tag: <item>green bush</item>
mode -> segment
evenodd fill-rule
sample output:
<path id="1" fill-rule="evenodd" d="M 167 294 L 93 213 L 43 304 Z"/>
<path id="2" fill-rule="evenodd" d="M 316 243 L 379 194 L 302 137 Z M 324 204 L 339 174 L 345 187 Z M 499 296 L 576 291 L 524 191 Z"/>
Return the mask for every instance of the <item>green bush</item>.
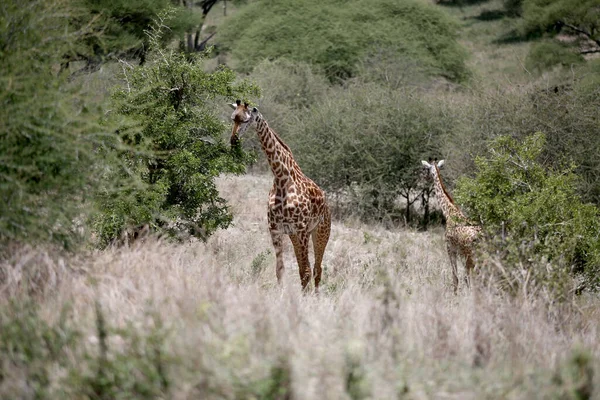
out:
<path id="1" fill-rule="evenodd" d="M 236 75 L 225 67 L 209 74 L 202 69 L 201 59 L 162 48 L 154 41 L 154 50 L 147 64 L 127 68 L 124 85 L 114 93 L 114 110 L 111 119 L 120 124 L 118 136 L 135 150 L 122 151 L 121 159 L 126 168 L 116 165 L 104 172 L 108 180 L 115 176 L 119 181 L 130 175 L 136 178 L 137 185 L 127 185 L 116 191 L 107 191 L 98 197 L 99 214 L 94 222 L 102 246 L 121 238 L 124 233 L 135 233 L 144 226 L 149 226 L 150 230 L 175 236 L 190 235 L 205 239 L 218 228 L 227 227 L 232 220 L 225 201 L 219 195 L 214 180 L 222 172 L 243 173 L 247 156 L 238 149 L 231 151 L 221 135 L 227 127 L 217 116 L 215 98 L 221 102 L 257 93 L 257 88 L 243 82 L 235 84 Z M 155 31 L 153 38 L 161 32 Z"/>
<path id="2" fill-rule="evenodd" d="M 441 75 L 456 81 L 464 80 L 469 74 L 465 64 L 466 52 L 458 43 L 457 24 L 443 11 L 418 0 L 378 0 L 374 1 L 356 0 L 342 2 L 338 0 L 280 1 L 259 0 L 250 3 L 229 19 L 220 30 L 220 40 L 230 50 L 239 70 L 248 72 L 265 59 L 273 60 L 280 58 L 305 62 L 319 67 L 333 83 L 356 75 L 358 64 L 379 50 L 391 51 L 402 64 L 409 60 L 422 66 L 435 75 Z"/>
<path id="3" fill-rule="evenodd" d="M 577 183 L 579 193 L 584 201 L 600 205 L 600 159 L 597 155 L 597 150 L 600 146 L 600 125 L 597 120 L 600 102 L 600 62 L 591 61 L 573 68 L 563 75 L 562 71 L 557 71 L 555 75 L 542 82 L 520 87 L 498 87 L 458 96 L 454 94 L 446 101 L 436 101 L 441 113 L 453 115 L 453 132 L 445 137 L 443 156 L 454 161 L 448 165 L 446 173 L 449 183 L 461 175 L 470 174 L 474 167 L 473 158 L 486 154 L 488 144 L 497 137 L 508 135 L 518 139 L 523 139 L 537 131 L 545 132 L 547 142 L 543 151 L 546 162 L 556 170 L 566 163 L 573 162 L 576 166 L 575 172 L 580 178 Z"/>
<path id="4" fill-rule="evenodd" d="M 585 61 L 583 57 L 571 48 L 563 44 L 556 42 L 541 42 L 533 45 L 532 46 L 528 55 L 527 56 L 525 64 L 530 71 L 542 72 L 551 68 L 559 65 L 568 67 L 574 64 L 579 64 Z"/>
<path id="5" fill-rule="evenodd" d="M 446 133 L 450 124 L 448 118 L 426 102 L 417 91 L 411 93 L 408 88 L 401 91 L 390 90 L 376 84 L 360 82 L 331 90 L 328 95 L 304 112 L 301 119 L 288 127 L 288 133 L 282 136 L 294 151 L 299 164 L 305 173 L 312 178 L 333 196 L 333 203 L 362 217 L 380 219 L 385 218 L 410 219 L 410 213 L 402 215 L 396 201 L 400 196 L 412 203 L 419 195 L 418 186 L 421 182 L 418 171 L 421 159 L 438 154 L 441 136 Z M 411 209 L 405 205 L 404 211 Z"/>
<path id="6" fill-rule="evenodd" d="M 584 272 L 589 284 L 596 285 L 598 269 L 600 265 L 600 213 L 595 206 L 583 203 L 576 192 L 578 178 L 573 172 L 574 167 L 568 166 L 561 169 L 548 168 L 539 160 L 546 143 L 544 134 L 538 133 L 520 140 L 505 136 L 496 138 L 490 146 L 488 156 L 475 159 L 476 173 L 474 178 L 464 177 L 460 179 L 455 191 L 456 199 L 467 207 L 469 214 L 481 222 L 490 236 L 505 238 L 498 244 L 510 262 L 527 262 L 539 283 L 546 283 L 547 272 L 538 261 L 544 260 L 573 273 Z"/>
<path id="7" fill-rule="evenodd" d="M 156 315 L 146 315 L 150 323 L 142 328 L 129 324 L 126 328 L 117 329 L 108 325 L 100 305 L 96 302 L 96 330 L 98 342 L 98 348 L 84 353 L 85 368 L 73 366 L 70 371 L 70 375 L 66 381 L 70 390 L 78 397 L 97 399 L 115 399 L 119 398 L 134 399 L 162 398 L 167 397 L 170 383 L 167 373 L 167 369 L 175 360 L 165 354 L 165 343 L 168 332 L 163 326 L 160 318 Z M 114 349 L 109 346 L 111 336 L 118 337 L 124 341 L 120 349 Z"/>
<path id="8" fill-rule="evenodd" d="M 13 299 L 7 304 L 3 304 L 0 313 L 0 369 L 0 398 L 20 398 L 50 399 L 60 397 L 60 393 L 52 390 L 52 375 L 57 369 L 70 367 L 66 350 L 79 343 L 80 333 L 71 327 L 69 323 L 69 313 L 67 308 L 63 308 L 58 321 L 54 324 L 47 323 L 39 314 L 39 308 L 31 299 L 20 300 Z"/>

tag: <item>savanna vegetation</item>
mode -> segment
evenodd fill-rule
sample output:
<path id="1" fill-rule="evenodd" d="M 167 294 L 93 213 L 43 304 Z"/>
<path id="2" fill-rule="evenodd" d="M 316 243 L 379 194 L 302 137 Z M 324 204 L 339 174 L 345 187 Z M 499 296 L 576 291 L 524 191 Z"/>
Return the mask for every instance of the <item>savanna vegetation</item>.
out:
<path id="1" fill-rule="evenodd" d="M 0 5 L 0 398 L 38 399 L 193 398 L 224 399 L 550 398 L 591 399 L 599 396 L 600 155 L 600 6 L 596 0 L 351 0 L 292 1 L 242 0 L 165 1 L 7 0 Z M 301 294 L 291 245 L 287 245 L 284 285 L 277 286 L 265 212 L 270 176 L 256 136 L 249 130 L 238 147 L 229 147 L 229 103 L 239 98 L 256 106 L 290 147 L 303 171 L 327 191 L 334 215 L 331 239 L 325 253 L 321 294 Z M 467 215 L 484 228 L 477 250 L 477 272 L 470 285 L 453 294 L 443 235 L 445 225 L 430 183 L 422 177 L 420 159 L 446 159 L 443 181 Z"/>

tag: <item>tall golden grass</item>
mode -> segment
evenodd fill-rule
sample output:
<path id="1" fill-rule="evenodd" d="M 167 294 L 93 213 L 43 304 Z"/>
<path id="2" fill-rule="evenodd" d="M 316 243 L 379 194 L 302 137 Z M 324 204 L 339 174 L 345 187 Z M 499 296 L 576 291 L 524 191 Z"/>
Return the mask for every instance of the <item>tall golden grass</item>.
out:
<path id="1" fill-rule="evenodd" d="M 159 398 L 186 399 L 268 398 L 273 399 L 483 399 L 598 398 L 598 356 L 600 352 L 600 302 L 596 295 L 583 295 L 558 304 L 540 295 L 509 296 L 476 278 L 471 290 L 463 286 L 454 296 L 442 231 L 388 230 L 350 220 L 334 222 L 324 261 L 324 279 L 320 295 L 302 295 L 297 267 L 289 242 L 286 248 L 286 274 L 282 287 L 276 284 L 273 253 L 266 225 L 266 201 L 271 182 L 270 176 L 220 177 L 219 189 L 233 207 L 234 227 L 218 232 L 205 243 L 193 242 L 177 245 L 149 238 L 130 247 L 103 251 L 84 257 L 64 259 L 37 249 L 27 249 L 0 267 L 8 275 L 1 292 L 0 315 L 10 321 L 10 299 L 21 298 L 26 290 L 34 294 L 42 320 L 55 324 L 66 304 L 70 304 L 69 321 L 82 335 L 82 339 L 65 350 L 66 365 L 51 364 L 49 390 L 71 398 L 93 398 L 83 386 L 86 381 L 68 379 L 74 369 L 83 374 L 95 374 L 88 355 L 98 354 L 99 342 L 106 341 L 108 360 L 118 360 L 118 355 L 126 353 L 135 359 L 150 355 L 130 351 L 133 344 L 127 331 L 147 339 L 160 323 L 163 336 L 161 368 L 169 383 L 159 390 Z M 23 366 L 0 361 L 0 398 L 33 398 Z M 99 337 L 97 305 L 110 328 L 107 339 Z M 22 273 L 24 267 L 49 277 L 42 282 Z M 126 367 L 135 380 L 145 375 L 134 363 Z"/>

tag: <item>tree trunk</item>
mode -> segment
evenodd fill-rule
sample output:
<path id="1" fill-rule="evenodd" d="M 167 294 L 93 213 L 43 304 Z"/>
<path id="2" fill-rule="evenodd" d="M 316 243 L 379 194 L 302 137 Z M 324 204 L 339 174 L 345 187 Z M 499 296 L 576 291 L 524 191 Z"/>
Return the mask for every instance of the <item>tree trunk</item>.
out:
<path id="1" fill-rule="evenodd" d="M 199 26 L 196 31 L 194 41 L 194 45 L 193 49 L 196 51 L 200 50 L 199 49 L 199 45 L 200 41 L 201 31 L 203 24 Z"/>
<path id="2" fill-rule="evenodd" d="M 430 216 L 429 205 L 429 189 L 424 189 L 421 193 L 421 197 L 424 211 L 423 215 L 422 224 L 422 230 L 427 230 Z"/>
<path id="3" fill-rule="evenodd" d="M 403 196 L 406 200 L 405 219 L 405 227 L 407 227 L 410 223 L 410 217 L 411 219 L 410 212 L 410 207 L 412 203 L 410 201 L 410 192 L 406 192 L 408 193 L 403 194 Z"/>

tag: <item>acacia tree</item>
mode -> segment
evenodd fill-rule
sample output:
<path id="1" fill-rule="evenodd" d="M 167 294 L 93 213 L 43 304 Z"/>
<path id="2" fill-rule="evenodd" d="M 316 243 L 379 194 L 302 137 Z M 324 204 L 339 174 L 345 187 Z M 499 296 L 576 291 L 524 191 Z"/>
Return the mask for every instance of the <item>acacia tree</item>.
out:
<path id="1" fill-rule="evenodd" d="M 245 82 L 235 83 L 236 75 L 225 67 L 209 74 L 202 69 L 202 55 L 192 57 L 160 46 L 159 40 L 163 25 L 157 24 L 150 35 L 153 48 L 148 64 L 126 68 L 124 84 L 115 92 L 114 99 L 115 112 L 110 118 L 120 122 L 118 137 L 134 149 L 120 153 L 125 169 L 118 166 L 107 171 L 107 177 L 132 175 L 138 184 L 121 187 L 119 191 L 108 191 L 99 197 L 98 205 L 101 212 L 95 220 L 102 246 L 122 238 L 123 233 L 134 233 L 144 225 L 153 231 L 177 237 L 192 236 L 205 239 L 218 228 L 227 227 L 232 219 L 225 201 L 219 196 L 214 179 L 223 172 L 242 173 L 248 157 L 239 148 L 232 152 L 221 135 L 226 128 L 215 110 L 228 100 L 258 95 L 258 88 Z"/>
<path id="2" fill-rule="evenodd" d="M 555 36 L 561 33 L 566 33 L 572 35 L 577 39 L 572 43 L 580 54 L 600 53 L 600 8 L 597 0 L 523 0 L 522 6 L 523 10 L 524 28 L 527 34 L 547 34 Z"/>
<path id="3" fill-rule="evenodd" d="M 201 36 L 205 20 L 208 14 L 219 1 L 220 0 L 202 0 L 198 1 L 190 0 L 181 0 L 182 4 L 188 9 L 190 14 L 193 14 L 194 7 L 199 7 L 202 11 L 201 16 L 195 25 L 188 27 L 190 28 L 186 33 L 186 50 L 189 52 L 205 51 L 208 41 L 217 33 L 215 32 L 210 33 L 206 38 L 201 41 Z M 232 3 L 237 4 L 241 4 L 247 0 L 231 0 Z M 222 0 L 224 12 L 226 15 L 227 0 Z"/>
<path id="4" fill-rule="evenodd" d="M 336 83 L 357 75 L 361 63 L 370 59 L 374 51 L 384 50 L 390 60 L 398 60 L 400 64 L 414 63 L 429 75 L 445 77 L 453 81 L 464 81 L 471 75 L 465 63 L 466 52 L 458 42 L 458 25 L 448 14 L 431 4 L 416 0 L 374 0 L 370 1 L 358 0 L 345 1 L 342 6 L 340 0 L 305 0 L 300 2 L 292 0 L 257 0 L 251 2 L 222 24 L 219 35 L 220 43 L 230 51 L 232 58 L 240 61 L 238 69 L 247 73 L 265 59 L 274 60 L 280 58 L 308 63 L 321 69 L 330 80 Z"/>

